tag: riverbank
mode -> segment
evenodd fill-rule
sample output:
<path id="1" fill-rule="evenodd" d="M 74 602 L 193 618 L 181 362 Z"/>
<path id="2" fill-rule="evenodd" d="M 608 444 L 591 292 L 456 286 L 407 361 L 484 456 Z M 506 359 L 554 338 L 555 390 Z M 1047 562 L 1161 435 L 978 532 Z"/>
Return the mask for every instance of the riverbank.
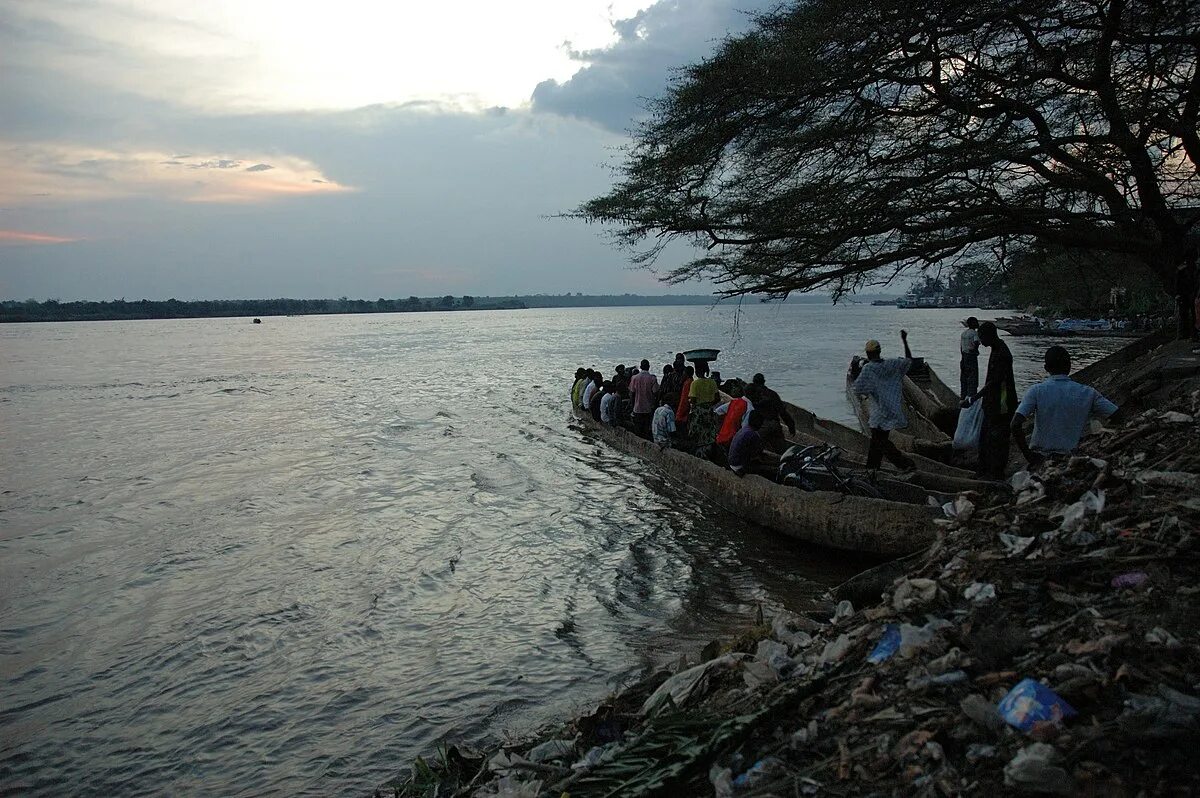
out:
<path id="1" fill-rule="evenodd" d="M 1185 344 L 1170 344 L 1092 378 L 1124 406 L 1118 421 L 1086 440 L 1078 455 L 1014 477 L 1012 495 L 962 494 L 946 511 L 937 543 L 872 586 L 865 579 L 832 596 L 824 612 L 769 617 L 736 640 L 713 644 L 668 671 L 653 673 L 584 714 L 521 744 L 478 756 L 446 748 L 435 763 L 420 761 L 406 782 L 387 788 L 399 795 L 739 795 L 992 794 L 1003 790 L 1102 795 L 1187 793 L 1200 786 L 1189 752 L 1200 739 L 1200 643 L 1195 619 L 1200 608 L 1200 500 L 1199 361 Z"/>

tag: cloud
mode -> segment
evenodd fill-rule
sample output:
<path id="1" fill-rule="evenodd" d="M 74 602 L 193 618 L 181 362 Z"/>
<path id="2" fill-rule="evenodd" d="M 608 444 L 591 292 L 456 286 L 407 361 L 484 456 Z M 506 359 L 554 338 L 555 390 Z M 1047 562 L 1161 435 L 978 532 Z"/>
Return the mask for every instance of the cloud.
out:
<path id="1" fill-rule="evenodd" d="M 295 156 L 271 156 L 276 165 L 263 164 L 261 156 L 234 158 L 225 156 L 191 157 L 185 160 L 167 155 L 171 150 L 123 149 L 75 144 L 13 142 L 0 140 L 0 202 L 15 205 L 92 201 L 136 197 L 186 202 L 254 203 L 281 197 L 342 192 L 352 190 L 329 178 L 311 161 Z M 237 168 L 247 161 L 257 164 L 247 169 Z"/>
<path id="2" fill-rule="evenodd" d="M 777 0 L 662 0 L 631 17 L 615 21 L 612 26 L 618 37 L 617 42 L 605 47 L 577 52 L 565 44 L 571 58 L 584 66 L 565 82 L 546 80 L 537 85 L 532 94 L 532 109 L 590 120 L 616 131 L 626 131 L 644 112 L 645 99 L 660 96 L 667 87 L 671 71 L 708 56 L 719 40 L 748 29 L 754 13 L 769 10 L 777 5 Z"/>
<path id="3" fill-rule="evenodd" d="M 0 245 L 34 245 L 72 243 L 79 239 L 53 235 L 10 230 L 0 230 Z"/>

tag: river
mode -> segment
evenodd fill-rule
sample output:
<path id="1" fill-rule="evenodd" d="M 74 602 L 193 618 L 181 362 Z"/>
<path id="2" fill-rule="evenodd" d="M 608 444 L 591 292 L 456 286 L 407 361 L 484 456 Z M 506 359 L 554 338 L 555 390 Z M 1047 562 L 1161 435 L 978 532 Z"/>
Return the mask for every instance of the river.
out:
<path id="1" fill-rule="evenodd" d="M 0 794 L 364 794 L 444 738 L 479 743 L 528 730 L 605 695 L 647 664 L 670 661 L 750 619 L 757 607 L 802 609 L 857 567 L 846 559 L 799 546 L 721 512 L 625 456 L 583 437 L 568 421 L 568 393 L 575 367 L 650 359 L 658 367 L 680 349 L 711 345 L 723 350 L 717 365 L 725 377 L 763 371 L 780 394 L 823 415 L 851 421 L 841 384 L 846 362 L 868 336 L 883 340 L 886 355 L 901 355 L 898 328 L 907 325 L 912 346 L 956 386 L 959 312 L 851 306 L 746 304 L 743 308 L 653 307 L 274 318 L 75 323 L 0 326 Z M 1021 386 L 1038 378 L 1043 341 L 1013 339 Z M 1122 342 L 1089 340 L 1080 366 Z"/>

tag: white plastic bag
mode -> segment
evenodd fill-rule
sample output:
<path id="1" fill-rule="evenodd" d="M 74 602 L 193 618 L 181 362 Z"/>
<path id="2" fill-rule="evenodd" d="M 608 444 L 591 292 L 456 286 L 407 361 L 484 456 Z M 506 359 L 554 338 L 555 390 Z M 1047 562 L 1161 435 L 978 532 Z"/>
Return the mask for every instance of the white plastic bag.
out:
<path id="1" fill-rule="evenodd" d="M 960 410 L 958 422 L 953 441 L 953 448 L 960 451 L 978 448 L 983 420 L 982 401 L 977 400 L 968 407 Z"/>

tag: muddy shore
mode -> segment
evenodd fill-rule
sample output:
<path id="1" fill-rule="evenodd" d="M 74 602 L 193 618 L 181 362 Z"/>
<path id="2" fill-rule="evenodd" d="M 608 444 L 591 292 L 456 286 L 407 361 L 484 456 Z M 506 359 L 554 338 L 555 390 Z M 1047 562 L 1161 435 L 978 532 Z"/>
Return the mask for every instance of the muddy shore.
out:
<path id="1" fill-rule="evenodd" d="M 815 613 L 766 617 L 735 640 L 716 641 L 674 667 L 652 673 L 583 714 L 513 746 L 473 753 L 449 745 L 376 793 L 396 796 L 933 795 L 1028 793 L 1071 795 L 1191 794 L 1200 788 L 1193 752 L 1200 741 L 1200 627 L 1200 360 L 1184 342 L 1127 352 L 1084 376 L 1123 407 L 1117 418 L 1086 438 L 1077 454 L 1013 476 L 1010 494 L 963 493 L 945 507 L 937 541 L 926 551 L 852 580 Z"/>

